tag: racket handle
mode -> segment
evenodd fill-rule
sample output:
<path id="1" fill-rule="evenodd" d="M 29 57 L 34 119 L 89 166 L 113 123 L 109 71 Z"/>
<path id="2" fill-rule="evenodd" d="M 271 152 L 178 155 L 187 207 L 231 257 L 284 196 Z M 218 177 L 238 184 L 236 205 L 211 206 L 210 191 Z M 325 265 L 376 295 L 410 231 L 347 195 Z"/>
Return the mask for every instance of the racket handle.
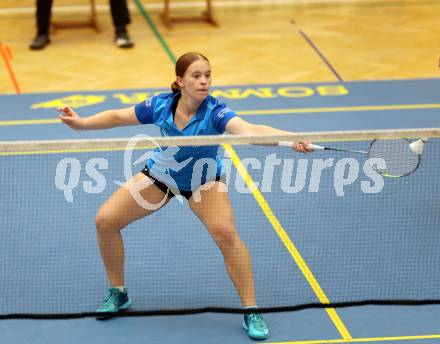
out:
<path id="1" fill-rule="evenodd" d="M 282 141 L 278 143 L 279 146 L 290 147 L 292 147 L 293 143 L 294 142 L 288 141 Z M 326 148 L 318 145 L 312 144 L 309 143 L 308 146 L 309 147 L 312 149 L 317 150 L 322 150 Z"/>
<path id="2" fill-rule="evenodd" d="M 313 144 L 308 144 L 309 147 L 315 150 L 324 150 L 325 148 L 325 147 Z"/>
<path id="3" fill-rule="evenodd" d="M 292 147 L 293 143 L 294 142 L 288 141 L 280 141 L 282 142 L 278 142 L 279 147 L 280 146 L 287 147 Z"/>

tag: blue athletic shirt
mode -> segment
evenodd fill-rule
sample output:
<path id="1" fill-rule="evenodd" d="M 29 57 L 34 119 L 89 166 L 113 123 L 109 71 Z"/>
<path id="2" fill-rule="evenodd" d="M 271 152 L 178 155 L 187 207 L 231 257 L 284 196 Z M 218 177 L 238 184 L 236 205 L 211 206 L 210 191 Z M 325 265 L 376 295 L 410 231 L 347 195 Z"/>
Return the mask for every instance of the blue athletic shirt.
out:
<path id="1" fill-rule="evenodd" d="M 178 129 L 174 123 L 174 113 L 181 94 L 169 92 L 153 96 L 135 106 L 135 113 L 140 123 L 145 124 L 154 124 L 159 127 L 162 136 L 218 135 L 224 133 L 227 123 L 237 114 L 216 98 L 208 95 L 198 109 L 196 113 L 182 130 Z M 150 174 L 171 188 L 175 188 L 185 191 L 195 191 L 200 185 L 222 174 L 222 162 L 218 155 L 218 145 L 215 146 L 193 147 L 163 147 L 155 149 L 152 156 L 146 161 L 146 167 L 150 172 Z"/>

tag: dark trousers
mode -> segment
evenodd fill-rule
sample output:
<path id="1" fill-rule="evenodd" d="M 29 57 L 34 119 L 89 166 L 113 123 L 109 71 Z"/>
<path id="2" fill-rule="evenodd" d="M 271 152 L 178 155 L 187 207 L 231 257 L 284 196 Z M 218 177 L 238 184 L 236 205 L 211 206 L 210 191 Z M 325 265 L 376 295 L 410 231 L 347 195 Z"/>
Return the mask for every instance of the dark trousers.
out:
<path id="1" fill-rule="evenodd" d="M 48 34 L 50 25 L 51 11 L 53 0 L 37 0 L 37 5 L 36 14 L 38 34 Z M 110 0 L 110 5 L 112 18 L 115 28 L 125 26 L 130 23 L 130 17 L 128 8 L 126 0 Z"/>

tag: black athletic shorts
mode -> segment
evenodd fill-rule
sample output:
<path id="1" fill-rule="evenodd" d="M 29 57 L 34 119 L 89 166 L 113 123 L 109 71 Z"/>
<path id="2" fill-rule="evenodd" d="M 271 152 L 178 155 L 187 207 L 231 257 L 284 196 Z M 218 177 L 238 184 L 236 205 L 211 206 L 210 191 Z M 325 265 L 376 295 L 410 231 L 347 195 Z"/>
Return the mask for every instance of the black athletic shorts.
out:
<path id="1" fill-rule="evenodd" d="M 176 195 L 167 185 L 162 182 L 158 180 L 153 176 L 150 173 L 147 167 L 140 171 L 146 176 L 152 179 L 154 183 L 160 190 L 166 194 L 168 190 L 169 191 L 168 196 L 169 194 L 170 199 Z M 187 199 L 188 199 L 192 196 L 193 192 L 191 191 L 187 191 L 178 189 L 178 190 L 180 194 L 181 195 Z M 215 181 L 220 181 L 224 183 L 225 183 L 225 177 L 223 176 L 216 176 Z"/>

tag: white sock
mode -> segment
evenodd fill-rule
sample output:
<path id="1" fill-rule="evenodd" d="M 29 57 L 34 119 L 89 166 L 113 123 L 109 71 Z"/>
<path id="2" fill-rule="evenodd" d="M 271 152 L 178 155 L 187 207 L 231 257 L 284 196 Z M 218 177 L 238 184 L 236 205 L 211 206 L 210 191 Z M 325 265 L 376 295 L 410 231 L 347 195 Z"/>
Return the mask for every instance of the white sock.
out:
<path id="1" fill-rule="evenodd" d="M 125 290 L 125 286 L 115 286 L 117 287 L 113 287 L 119 290 L 120 292 L 124 292 Z"/>

